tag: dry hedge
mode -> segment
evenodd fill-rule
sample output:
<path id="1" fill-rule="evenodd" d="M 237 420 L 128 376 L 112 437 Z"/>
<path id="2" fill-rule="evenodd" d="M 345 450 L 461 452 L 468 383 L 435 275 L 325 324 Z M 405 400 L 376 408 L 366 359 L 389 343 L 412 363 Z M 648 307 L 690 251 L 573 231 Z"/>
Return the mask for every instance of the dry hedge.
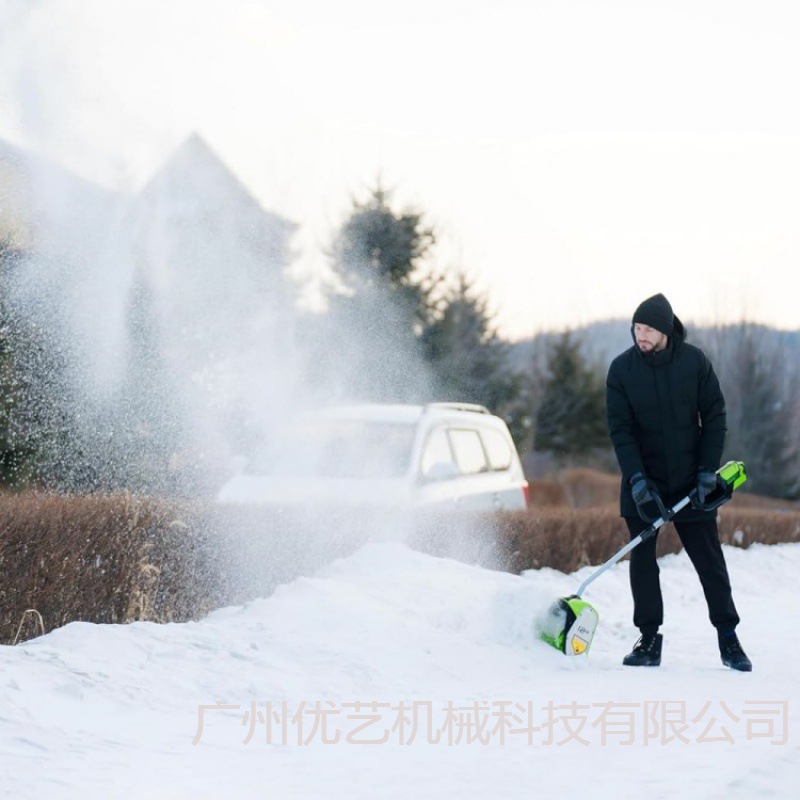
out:
<path id="1" fill-rule="evenodd" d="M 201 504 L 140 497 L 127 494 L 76 496 L 24 494 L 0 496 L 0 644 L 31 638 L 39 633 L 36 615 L 24 613 L 35 608 L 46 631 L 76 620 L 100 623 L 123 623 L 141 619 L 159 622 L 194 620 L 221 606 L 241 603 L 269 593 L 278 584 L 318 570 L 322 565 L 378 538 L 404 541 L 421 551 L 515 573 L 547 566 L 569 573 L 586 564 L 601 564 L 628 540 L 615 504 L 571 508 L 563 505 L 533 507 L 527 511 L 466 515 L 426 515 L 404 520 L 386 514 L 354 515 L 337 508 L 290 514 L 259 510 L 209 508 Z M 720 510 L 720 536 L 724 542 L 742 548 L 759 541 L 766 544 L 800 541 L 800 511 L 748 507 L 732 502 Z M 659 534 L 658 554 L 676 552 L 681 547 L 671 524 Z"/>
<path id="2" fill-rule="evenodd" d="M 0 496 L 0 642 L 7 643 L 35 634 L 36 616 L 23 616 L 28 608 L 38 611 L 46 631 L 76 620 L 117 623 L 135 620 L 167 621 L 185 619 L 213 608 L 216 598 L 211 580 L 214 560 L 205 549 L 196 517 L 188 507 L 127 494 L 74 496 L 30 494 Z"/>

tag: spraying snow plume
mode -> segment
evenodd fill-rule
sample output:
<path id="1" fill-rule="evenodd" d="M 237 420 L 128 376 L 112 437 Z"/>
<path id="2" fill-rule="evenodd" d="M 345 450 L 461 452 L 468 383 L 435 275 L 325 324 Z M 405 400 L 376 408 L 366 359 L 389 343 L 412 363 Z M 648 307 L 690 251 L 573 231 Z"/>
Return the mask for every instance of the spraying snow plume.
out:
<path id="1" fill-rule="evenodd" d="M 130 141 L 138 136 L 143 151 L 175 136 L 164 104 L 147 105 L 145 88 L 169 79 L 175 91 L 170 99 L 184 111 L 194 105 L 204 121 L 218 106 L 218 87 L 209 79 L 202 93 L 191 79 L 209 78 L 210 65 L 192 51 L 194 5 L 172 4 L 173 14 L 186 13 L 186 40 L 167 44 L 158 25 L 147 27 L 149 59 L 119 35 L 127 24 L 133 40 L 143 45 L 142 12 L 122 3 L 101 4 L 91 30 L 73 22 L 64 3 L 52 0 L 31 5 L 0 4 L 0 94 L 12 113 L 0 122 L 24 148 L 0 142 L 0 239 L 16 256 L 3 273 L 5 299 L 19 339 L 31 341 L 21 364 L 35 397 L 18 424 L 20 434 L 36 440 L 39 473 L 47 485 L 74 490 L 122 487 L 148 491 L 214 492 L 234 457 L 245 454 L 298 408 L 357 398 L 404 399 L 424 371 L 416 354 L 386 333 L 392 303 L 373 303 L 367 320 L 355 320 L 344 314 L 335 321 L 297 311 L 294 285 L 287 275 L 295 256 L 294 239 L 300 225 L 264 208 L 202 136 L 190 134 L 137 190 L 130 187 L 129 172 L 140 172 Z M 112 173 L 115 160 L 120 173 L 113 189 L 67 172 L 58 164 L 94 165 L 96 172 Z M 229 35 L 242 20 L 216 2 L 205 6 Z"/>
<path id="2" fill-rule="evenodd" d="M 198 88 L 185 81 L 187 68 L 177 53 L 159 66 L 154 55 L 167 53 L 156 24 L 150 59 L 119 42 L 119 27 L 137 15 L 123 3 L 108 4 L 125 12 L 113 26 L 106 10 L 99 10 L 96 30 L 80 32 L 61 2 L 42 2 L 31 6 L 1 5 L 0 47 L 3 68 L 0 91 L 14 112 L 9 137 L 25 147 L 4 143 L 0 126 L 0 237 L 15 257 L 3 264 L 3 299 L 18 342 L 27 342 L 18 361 L 28 387 L 26 404 L 17 411 L 16 432 L 36 450 L 35 478 L 47 487 L 71 491 L 114 490 L 212 497 L 241 460 L 269 448 L 290 416 L 303 409 L 355 401 L 410 402 L 452 398 L 437 392 L 406 305 L 416 289 L 406 275 L 393 288 L 366 279 L 371 255 L 348 248 L 324 255 L 360 278 L 358 303 L 345 293 L 334 298 L 326 314 L 298 311 L 296 287 L 289 278 L 299 223 L 265 209 L 203 135 L 191 134 L 135 189 L 129 175 L 140 171 L 130 139 L 140 137 L 142 151 L 175 137 L 164 108 L 145 108 L 138 83 L 109 84 L 127 59 L 127 80 L 174 81 L 174 103 L 185 107 Z M 120 142 L 132 160 L 120 166 L 118 180 L 101 183 L 68 173 L 61 165 L 95 163 L 108 168 Z M 348 244 L 381 230 L 379 223 L 392 215 L 382 202 L 359 218 Z M 212 116 L 216 89 L 209 83 L 200 118 Z M 364 519 L 339 525 L 357 528 L 360 541 L 366 524 Z M 348 533 L 323 525 L 322 538 Z M 190 31 L 194 5 L 174 5 L 186 12 Z M 398 539 L 410 527 L 394 519 Z M 198 75 L 208 75 L 207 65 L 198 62 Z M 93 75 L 84 68 L 97 55 Z"/>
<path id="3" fill-rule="evenodd" d="M 50 213 L 39 215 L 31 204 L 27 206 L 32 244 L 9 275 L 8 289 L 18 318 L 41 333 L 43 348 L 58 355 L 59 403 L 69 397 L 66 425 L 84 429 L 72 445 L 95 451 L 86 455 L 104 475 L 96 477 L 100 485 L 124 484 L 149 489 L 184 457 L 196 464 L 209 451 L 219 463 L 231 454 L 229 435 L 239 416 L 278 414 L 293 403 L 292 304 L 282 272 L 288 262 L 294 224 L 261 209 L 199 137 L 192 136 L 141 191 L 133 195 L 83 191 L 85 186 L 62 175 L 60 192 L 32 159 L 11 164 L 33 185 L 33 194 Z M 55 366 L 49 365 L 34 376 L 53 383 Z M 58 459 L 80 460 L 76 451 L 54 454 Z M 134 465 L 140 479 L 134 480 L 128 468 Z"/>

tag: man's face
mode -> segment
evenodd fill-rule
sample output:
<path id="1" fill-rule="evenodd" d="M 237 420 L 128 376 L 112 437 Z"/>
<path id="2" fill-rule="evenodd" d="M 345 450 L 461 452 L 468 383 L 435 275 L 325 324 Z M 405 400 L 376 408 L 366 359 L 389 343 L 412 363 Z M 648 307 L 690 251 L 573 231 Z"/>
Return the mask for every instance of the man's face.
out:
<path id="1" fill-rule="evenodd" d="M 658 352 L 666 348 L 668 340 L 666 334 L 646 325 L 637 322 L 634 326 L 634 334 L 637 345 L 642 353 Z"/>

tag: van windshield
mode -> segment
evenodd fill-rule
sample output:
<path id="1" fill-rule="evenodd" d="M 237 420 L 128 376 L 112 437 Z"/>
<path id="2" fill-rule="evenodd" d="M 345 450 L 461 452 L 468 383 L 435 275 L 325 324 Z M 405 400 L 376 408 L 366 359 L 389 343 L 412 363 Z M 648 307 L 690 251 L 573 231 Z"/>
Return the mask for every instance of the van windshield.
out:
<path id="1" fill-rule="evenodd" d="M 402 477 L 409 472 L 415 429 L 414 424 L 367 420 L 331 419 L 316 419 L 293 425 L 288 430 L 274 436 L 248 464 L 246 471 L 251 474 L 290 477 L 339 478 L 346 479 L 382 479 Z"/>

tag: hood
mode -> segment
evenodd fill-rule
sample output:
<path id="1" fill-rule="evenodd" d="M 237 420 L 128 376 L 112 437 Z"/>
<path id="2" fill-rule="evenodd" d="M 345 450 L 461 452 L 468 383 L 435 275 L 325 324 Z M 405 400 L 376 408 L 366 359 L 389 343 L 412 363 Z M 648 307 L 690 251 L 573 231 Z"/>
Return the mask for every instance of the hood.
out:
<path id="1" fill-rule="evenodd" d="M 636 344 L 634 329 L 633 323 L 630 328 L 630 332 L 633 343 L 633 350 L 642 358 L 651 363 L 657 364 L 666 362 L 671 360 L 672 354 L 683 344 L 687 337 L 687 333 L 685 327 L 676 314 L 673 319 L 673 335 L 669 338 L 667 348 L 659 353 L 645 354 L 641 352 Z"/>
<path id="2" fill-rule="evenodd" d="M 406 482 L 402 479 L 333 479 L 313 477 L 298 478 L 240 474 L 231 479 L 221 487 L 215 499 L 217 504 L 235 504 L 290 507 L 304 507 L 324 505 L 331 506 L 373 507 L 402 506 L 409 501 Z"/>

